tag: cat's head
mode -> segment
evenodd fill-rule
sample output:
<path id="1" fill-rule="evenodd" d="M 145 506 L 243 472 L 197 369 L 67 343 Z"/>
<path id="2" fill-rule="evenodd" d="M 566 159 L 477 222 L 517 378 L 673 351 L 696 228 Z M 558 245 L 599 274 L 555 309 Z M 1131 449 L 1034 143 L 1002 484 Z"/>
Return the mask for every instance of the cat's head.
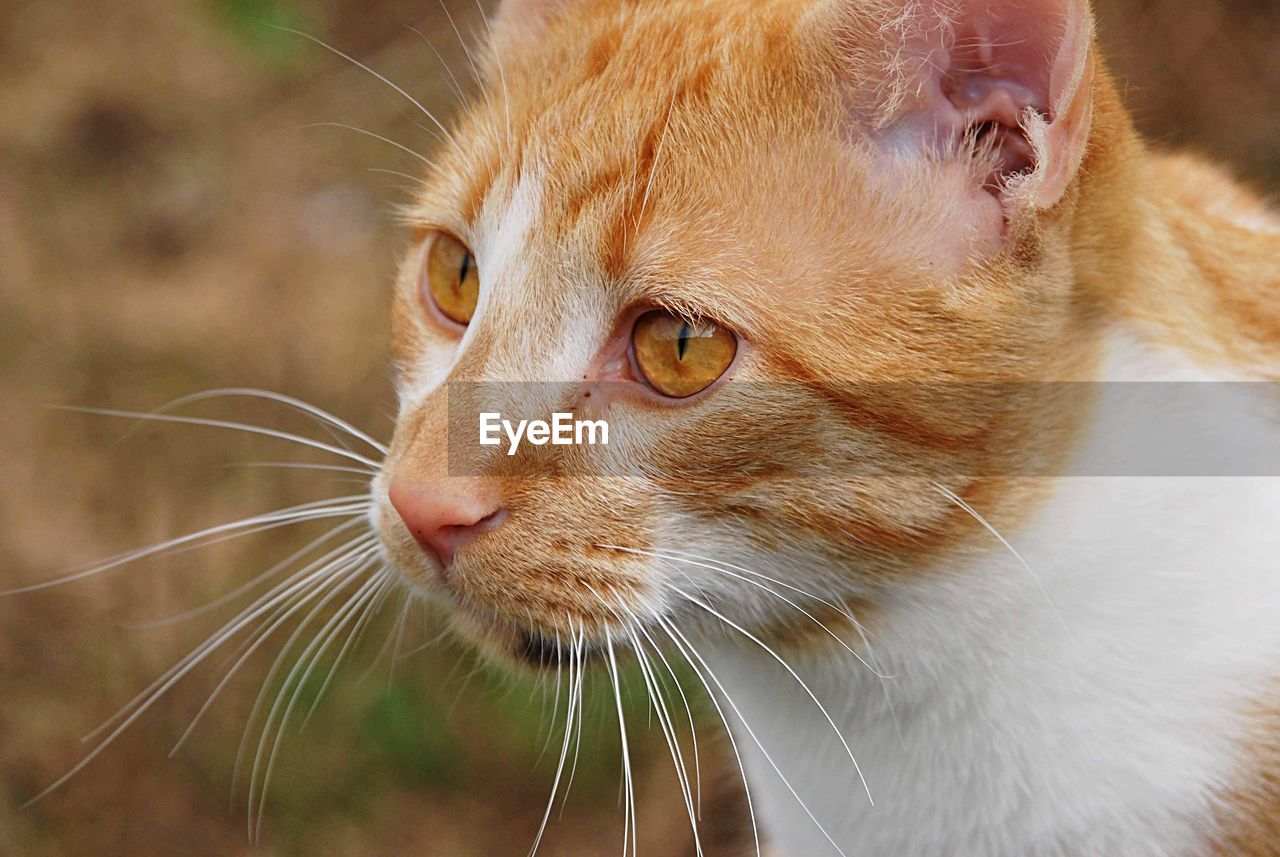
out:
<path id="1" fill-rule="evenodd" d="M 1076 345 L 1089 313 L 1077 291 L 1073 243 L 1097 86 L 1090 12 L 1081 0 L 641 0 L 506 0 L 480 64 L 485 86 L 440 149 L 412 215 L 418 230 L 398 277 L 393 333 L 401 408 L 391 454 L 379 479 L 379 526 L 390 558 L 409 580 L 449 602 L 461 631 L 495 652 L 537 663 L 555 659 L 557 639 L 622 640 L 672 615 L 743 623 L 769 634 L 798 619 L 794 604 L 865 603 L 960 547 L 976 526 L 959 501 L 981 499 L 989 514 L 1016 513 L 1030 505 L 1006 480 L 939 478 L 940 473 L 1008 473 L 1012 463 L 1052 456 L 1074 420 L 1071 404 L 1038 396 L 986 396 L 969 382 L 1077 377 L 1091 357 Z M 475 412 L 486 390 L 528 419 L 563 412 L 608 422 L 617 440 L 610 447 L 479 446 L 477 426 L 449 416 Z"/>

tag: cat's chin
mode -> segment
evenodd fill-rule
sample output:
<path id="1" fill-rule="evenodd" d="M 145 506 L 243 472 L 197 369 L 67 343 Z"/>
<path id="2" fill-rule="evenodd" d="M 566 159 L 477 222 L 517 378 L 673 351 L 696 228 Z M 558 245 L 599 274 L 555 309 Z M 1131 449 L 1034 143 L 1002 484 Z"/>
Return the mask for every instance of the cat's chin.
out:
<path id="1" fill-rule="evenodd" d="M 450 625 L 455 635 L 465 642 L 476 647 L 486 659 L 520 670 L 538 672 L 552 672 L 564 669 L 572 662 L 580 666 L 586 666 L 600 659 L 607 651 L 605 642 L 593 636 L 579 636 L 576 647 L 563 633 L 552 630 L 525 627 L 502 619 L 478 617 L 475 612 L 456 605 L 450 606 L 449 615 Z M 626 638 L 616 637 L 611 642 L 619 655 L 630 647 Z"/>
<path id="2" fill-rule="evenodd" d="M 513 653 L 516 660 L 524 666 L 536 670 L 550 670 L 565 667 L 573 660 L 588 663 L 594 661 L 604 653 L 603 647 L 591 641 L 586 641 L 575 654 L 573 648 L 562 641 L 538 631 L 526 631 L 516 633 L 516 645 Z"/>

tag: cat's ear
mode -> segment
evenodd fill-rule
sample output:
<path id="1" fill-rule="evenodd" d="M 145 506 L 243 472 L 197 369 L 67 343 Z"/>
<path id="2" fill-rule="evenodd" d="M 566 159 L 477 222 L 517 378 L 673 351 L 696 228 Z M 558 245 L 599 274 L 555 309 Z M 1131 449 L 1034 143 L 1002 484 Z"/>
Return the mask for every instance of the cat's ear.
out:
<path id="1" fill-rule="evenodd" d="M 1053 206 L 1069 187 L 1083 158 L 1092 114 L 1091 85 L 1094 64 L 1093 21 L 1087 0 L 826 0 L 818 11 L 823 32 L 834 46 L 855 117 L 873 139 L 895 154 L 948 155 L 970 153 L 982 164 L 975 177 L 1008 208 L 1013 202 L 1042 210 Z"/>

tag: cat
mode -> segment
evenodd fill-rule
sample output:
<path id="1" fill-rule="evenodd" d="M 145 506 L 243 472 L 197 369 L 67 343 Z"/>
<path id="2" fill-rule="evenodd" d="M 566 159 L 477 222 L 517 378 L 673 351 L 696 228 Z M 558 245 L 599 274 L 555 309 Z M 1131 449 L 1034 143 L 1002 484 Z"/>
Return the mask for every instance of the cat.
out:
<path id="1" fill-rule="evenodd" d="M 91 734 L 97 744 L 35 801 L 87 765 L 193 668 L 243 634 L 233 665 L 195 721 L 254 651 L 298 618 L 266 683 L 301 649 L 272 704 L 256 703 L 262 738 L 241 748 L 259 826 L 280 737 L 326 651 L 341 659 L 378 606 L 400 591 L 441 606 L 454 630 L 500 663 L 562 679 L 568 705 L 552 798 L 571 781 L 586 680 L 613 684 L 626 778 L 624 853 L 638 848 L 620 664 L 632 660 L 671 754 L 695 841 L 703 827 L 697 753 L 680 735 L 695 688 L 706 692 L 742 780 L 751 853 L 791 856 L 1276 857 L 1280 852 L 1280 406 L 1273 383 L 1280 374 L 1280 216 L 1218 168 L 1193 156 L 1158 152 L 1138 136 L 1098 50 L 1087 0 L 503 0 L 475 63 L 483 84 L 450 127 L 427 115 L 445 137 L 406 216 L 415 229 L 396 281 L 392 321 L 399 410 L 390 447 L 293 398 L 234 388 L 185 397 L 170 408 L 224 395 L 265 397 L 326 423 L 334 444 L 260 426 L 158 413 L 130 416 L 252 431 L 331 453 L 373 482 L 369 493 L 287 508 L 167 541 L 7 595 L 55 586 L 171 550 L 316 519 L 341 522 L 254 582 L 288 574 Z"/>
<path id="2" fill-rule="evenodd" d="M 790 857 L 893 855 L 1280 855 L 1280 484 L 1272 477 L 1082 473 L 1077 462 L 1110 431 L 1102 386 L 1127 381 L 1274 381 L 1280 373 L 1280 218 L 1218 168 L 1191 156 L 1158 153 L 1138 136 L 1096 45 L 1092 12 L 1084 0 L 503 0 L 479 63 L 486 85 L 453 127 L 408 216 L 418 231 L 398 276 L 392 329 L 400 408 L 390 454 L 375 482 L 374 522 L 391 563 L 425 597 L 444 603 L 458 632 L 501 661 L 581 671 L 629 648 L 657 674 L 659 656 L 686 662 L 711 693 L 745 775 L 755 839 Z M 540 478 L 495 469 L 449 420 L 483 385 L 557 381 L 523 393 L 528 417 L 564 410 L 606 420 L 635 439 L 598 472 L 601 449 L 537 450 Z M 1260 406 L 1250 427 L 1275 451 L 1275 414 Z"/>

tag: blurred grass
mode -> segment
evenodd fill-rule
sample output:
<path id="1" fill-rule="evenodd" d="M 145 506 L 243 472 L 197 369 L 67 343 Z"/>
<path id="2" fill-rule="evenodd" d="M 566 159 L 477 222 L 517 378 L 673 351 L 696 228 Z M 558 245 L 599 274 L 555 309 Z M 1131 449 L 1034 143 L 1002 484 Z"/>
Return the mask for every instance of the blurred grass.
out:
<path id="1" fill-rule="evenodd" d="M 438 3 L 410 7 L 385 0 L 129 0 L 125 3 L 15 0 L 0 10 L 0 588 L 38 580 L 113 553 L 229 519 L 353 490 L 325 474 L 228 466 L 253 460 L 317 460 L 270 441 L 190 428 L 145 428 L 122 440 L 128 424 L 46 409 L 61 404 L 146 409 L 205 388 L 240 384 L 287 392 L 332 410 L 378 436 L 389 434 L 394 404 L 387 371 L 387 293 L 402 239 L 385 214 L 404 190 L 369 168 L 416 169 L 396 150 L 351 133 L 303 126 L 326 121 L 349 123 L 424 150 L 431 144 L 401 99 L 368 75 L 278 27 L 310 32 L 376 67 L 441 114 L 452 108 L 445 75 L 411 25 L 426 35 L 460 76 L 467 63 Z M 325 662 L 301 689 L 299 717 L 285 732 L 259 845 L 246 839 L 244 781 L 229 806 L 237 745 L 274 652 L 251 660 L 174 759 L 167 753 L 222 675 L 216 662 L 196 671 L 72 782 L 24 812 L 17 806 L 82 758 L 82 736 L 230 615 L 226 610 L 186 622 L 140 629 L 127 626 L 189 610 L 240 584 L 320 531 L 304 528 L 150 562 L 66 588 L 0 600 L 0 855 L 505 855 L 525 853 L 545 806 L 556 754 L 556 733 L 544 755 L 551 706 L 540 687 L 486 667 L 448 641 L 369 671 L 395 616 L 374 623 L 302 733 L 297 726 L 328 671 Z M 1280 3 L 1104 0 L 1100 24 L 1142 126 L 1162 141 L 1193 144 L 1267 188 L 1280 179 Z M 589 686 L 587 733 L 566 815 L 552 824 L 543 854 L 596 855 L 620 847 L 618 739 L 605 683 Z M 669 857 L 693 853 L 660 735 L 634 727 L 643 855 Z M 707 812 L 716 854 L 736 853 L 732 780 Z M 262 405 L 227 401 L 204 412 L 309 431 L 314 427 Z M 403 645 L 409 652 L 436 636 L 440 622 L 414 615 Z M 464 35 L 479 25 L 472 0 L 448 3 Z M 723 777 L 711 740 L 703 740 L 707 781 Z M 628 721 L 640 728 L 648 714 L 633 692 Z"/>
<path id="2" fill-rule="evenodd" d="M 239 38 L 249 53 L 259 60 L 273 66 L 287 67 L 297 62 L 305 51 L 306 43 L 288 30 L 304 31 L 320 38 L 315 21 L 311 19 L 296 5 L 275 0 L 212 0 L 211 6 L 221 22 Z"/>

